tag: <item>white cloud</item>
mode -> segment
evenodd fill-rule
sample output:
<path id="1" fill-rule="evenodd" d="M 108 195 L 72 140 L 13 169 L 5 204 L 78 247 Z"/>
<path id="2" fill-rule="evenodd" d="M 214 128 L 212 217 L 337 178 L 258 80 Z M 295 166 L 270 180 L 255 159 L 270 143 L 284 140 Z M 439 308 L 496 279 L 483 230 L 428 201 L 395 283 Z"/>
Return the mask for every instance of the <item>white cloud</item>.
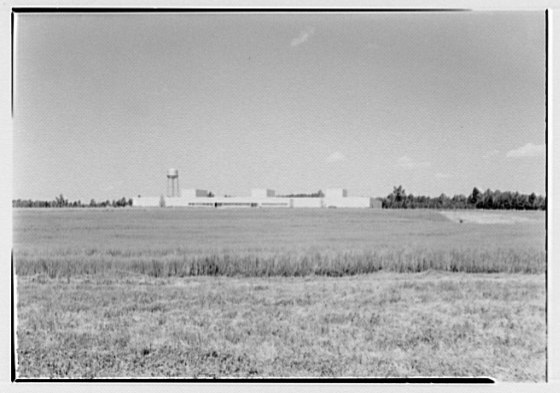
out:
<path id="1" fill-rule="evenodd" d="M 408 169 L 423 168 L 429 167 L 431 164 L 428 162 L 419 162 L 414 160 L 407 156 L 401 156 L 397 161 L 397 165 L 402 168 Z"/>
<path id="2" fill-rule="evenodd" d="M 544 156 L 545 149 L 545 145 L 535 145 L 531 143 L 527 143 L 527 144 L 517 149 L 511 150 L 507 152 L 506 157 L 515 158 L 533 157 L 537 157 Z"/>
<path id="3" fill-rule="evenodd" d="M 344 161 L 347 159 L 345 155 L 340 152 L 336 151 L 331 154 L 326 158 L 326 162 L 331 163 L 337 162 Z"/>
<path id="4" fill-rule="evenodd" d="M 453 177 L 449 174 L 447 173 L 443 173 L 439 172 L 435 174 L 435 177 L 439 179 L 447 179 Z"/>
<path id="5" fill-rule="evenodd" d="M 294 47 L 298 46 L 302 44 L 308 40 L 314 33 L 314 28 L 312 28 L 308 27 L 300 33 L 298 37 L 294 38 L 291 42 L 291 46 Z"/>

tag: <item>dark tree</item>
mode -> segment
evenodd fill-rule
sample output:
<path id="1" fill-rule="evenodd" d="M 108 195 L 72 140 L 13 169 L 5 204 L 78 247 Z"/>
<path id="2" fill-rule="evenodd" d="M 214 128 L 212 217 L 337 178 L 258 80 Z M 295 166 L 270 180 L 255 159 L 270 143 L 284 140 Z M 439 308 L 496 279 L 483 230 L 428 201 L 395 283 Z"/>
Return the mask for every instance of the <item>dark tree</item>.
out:
<path id="1" fill-rule="evenodd" d="M 477 204 L 481 199 L 481 194 L 478 188 L 474 187 L 472 192 L 469 196 L 468 199 L 468 203 L 472 205 L 476 206 Z"/>
<path id="2" fill-rule="evenodd" d="M 455 195 L 451 198 L 444 194 L 437 197 L 407 195 L 402 187 L 393 187 L 393 192 L 385 198 L 382 198 L 382 208 L 421 208 L 444 209 L 470 209 L 474 208 L 483 209 L 539 209 L 546 210 L 546 197 L 538 196 L 534 193 L 529 195 L 506 191 L 502 192 L 498 190 L 494 191 L 487 189 L 483 194 L 475 187 L 470 195 L 466 198 L 463 194 Z"/>
<path id="3" fill-rule="evenodd" d="M 63 194 L 60 194 L 59 196 L 55 198 L 54 205 L 57 207 L 64 207 L 68 206 L 68 200 L 64 198 Z"/>
<path id="4" fill-rule="evenodd" d="M 482 198 L 482 207 L 485 209 L 493 209 L 494 207 L 494 200 L 492 190 L 488 189 L 483 193 Z"/>
<path id="5" fill-rule="evenodd" d="M 538 207 L 536 203 L 537 197 L 535 193 L 534 192 L 530 194 L 528 198 L 528 203 L 530 207 L 530 209 L 537 209 Z"/>

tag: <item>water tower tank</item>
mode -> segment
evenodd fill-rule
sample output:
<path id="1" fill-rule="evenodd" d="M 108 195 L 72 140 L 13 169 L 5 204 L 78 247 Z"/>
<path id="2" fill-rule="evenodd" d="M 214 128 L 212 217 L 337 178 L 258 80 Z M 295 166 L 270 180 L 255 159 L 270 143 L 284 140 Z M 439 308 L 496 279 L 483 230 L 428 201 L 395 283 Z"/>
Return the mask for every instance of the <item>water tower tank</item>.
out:
<path id="1" fill-rule="evenodd" d="M 178 177 L 178 171 L 177 169 L 171 168 L 172 169 L 168 169 L 167 173 L 167 177 L 172 178 L 174 178 Z"/>
<path id="2" fill-rule="evenodd" d="M 173 168 L 169 168 L 167 172 L 167 196 L 170 197 L 178 197 L 180 196 L 179 187 L 178 170 Z"/>

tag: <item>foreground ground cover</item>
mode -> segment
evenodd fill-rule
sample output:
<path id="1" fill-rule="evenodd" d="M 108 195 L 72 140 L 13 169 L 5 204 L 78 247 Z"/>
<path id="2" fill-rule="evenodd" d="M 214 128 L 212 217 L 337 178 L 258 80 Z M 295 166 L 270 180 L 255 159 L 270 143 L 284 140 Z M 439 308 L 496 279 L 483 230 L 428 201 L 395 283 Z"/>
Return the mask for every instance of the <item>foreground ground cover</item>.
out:
<path id="1" fill-rule="evenodd" d="M 322 209 L 283 210 L 95 209 L 14 209 L 14 260 L 17 279 L 17 337 L 18 373 L 21 378 L 200 377 L 488 376 L 507 381 L 535 381 L 544 379 L 546 338 L 545 315 L 544 212 L 466 212 L 443 214 L 436 211 L 418 211 Z"/>
<path id="2" fill-rule="evenodd" d="M 448 219 L 437 211 L 411 211 L 347 209 L 328 210 L 316 209 L 287 210 L 261 209 L 239 210 L 192 209 L 100 210 L 32 210 L 18 209 L 14 215 L 14 253 L 17 275 L 45 273 L 52 278 L 60 276 L 69 277 L 79 274 L 100 274 L 104 272 L 126 271 L 156 276 L 216 275 L 267 276 L 326 275 L 335 276 L 370 273 L 382 270 L 409 272 L 432 270 L 476 272 L 508 272 L 541 273 L 545 270 L 544 235 L 544 212 L 502 212 L 503 221 L 482 225 L 471 222 L 462 223 Z M 477 212 L 469 212 L 470 217 L 476 217 Z"/>
<path id="3" fill-rule="evenodd" d="M 179 377 L 184 378 L 247 377 L 323 377 L 488 376 L 501 381 L 543 381 L 545 368 L 545 287 L 543 274 L 471 274 L 428 271 L 421 273 L 379 273 L 347 277 L 296 277 L 246 278 L 214 277 L 156 278 L 135 274 L 80 276 L 70 281 L 38 275 L 19 277 L 17 281 L 17 331 L 18 375 L 23 378 Z"/>

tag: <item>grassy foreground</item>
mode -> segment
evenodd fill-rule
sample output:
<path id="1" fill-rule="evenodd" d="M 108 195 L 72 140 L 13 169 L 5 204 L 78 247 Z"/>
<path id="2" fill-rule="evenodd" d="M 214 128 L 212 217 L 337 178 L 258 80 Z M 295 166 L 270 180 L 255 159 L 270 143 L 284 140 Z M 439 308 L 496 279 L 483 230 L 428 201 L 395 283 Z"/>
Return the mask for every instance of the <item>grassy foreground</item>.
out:
<path id="1" fill-rule="evenodd" d="M 448 217 L 435 211 L 392 211 L 369 209 L 233 210 L 145 209 L 100 210 L 96 209 L 14 209 L 14 257 L 17 280 L 17 371 L 20 378 L 180 377 L 185 378 L 242 377 L 334 377 L 487 376 L 506 381 L 540 381 L 544 380 L 546 339 L 545 312 L 544 212 L 447 212 Z"/>
<path id="2" fill-rule="evenodd" d="M 70 282 L 38 275 L 18 277 L 18 375 L 23 378 L 169 377 L 194 378 L 235 377 L 324 377 L 489 376 L 502 381 L 543 381 L 545 366 L 545 294 L 544 275 L 443 273 L 430 271 L 422 273 L 379 273 L 349 277 L 235 278 L 215 277 L 159 278 L 137 275 L 76 277 Z"/>

